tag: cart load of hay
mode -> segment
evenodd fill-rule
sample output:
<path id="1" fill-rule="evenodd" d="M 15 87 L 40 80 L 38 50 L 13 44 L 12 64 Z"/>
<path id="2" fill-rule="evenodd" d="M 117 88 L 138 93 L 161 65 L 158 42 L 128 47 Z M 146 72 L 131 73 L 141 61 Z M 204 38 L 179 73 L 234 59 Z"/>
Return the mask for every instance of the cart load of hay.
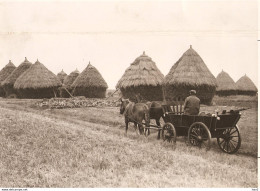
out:
<path id="1" fill-rule="evenodd" d="M 255 96 L 258 90 L 257 89 L 257 88 L 250 78 L 246 75 L 242 76 L 236 83 L 237 91 L 238 95 L 244 95 Z"/>
<path id="2" fill-rule="evenodd" d="M 166 100 L 173 101 L 184 101 L 187 96 L 189 95 L 189 91 L 193 89 L 197 91 L 197 95 L 200 99 L 202 104 L 210 104 L 215 94 L 217 84 L 216 79 L 197 52 L 191 46 L 172 67 L 168 73 L 165 78 L 165 92 Z"/>
<path id="3" fill-rule="evenodd" d="M 61 81 L 62 84 L 64 80 L 67 75 L 63 70 L 62 68 L 62 71 L 57 74 L 58 79 Z"/>
<path id="4" fill-rule="evenodd" d="M 14 88 L 14 84 L 18 77 L 31 67 L 32 63 L 28 61 L 26 57 L 25 58 L 24 62 L 23 62 L 16 68 L 13 71 L 1 84 L 4 89 L 5 92 L 7 97 L 17 97 L 17 93 Z"/>
<path id="5" fill-rule="evenodd" d="M 61 88 L 60 89 L 60 96 L 64 98 L 68 98 L 71 97 L 72 93 L 72 89 L 73 90 L 71 86 L 77 77 L 78 77 L 80 73 L 76 68 L 76 70 L 72 72 L 67 76 L 65 78 L 63 82 L 63 84 Z"/>
<path id="6" fill-rule="evenodd" d="M 163 96 L 162 87 L 164 76 L 158 68 L 153 60 L 143 52 L 143 55 L 142 55 L 135 59 L 135 60 L 125 71 L 125 72 L 121 78 L 118 82 L 116 86 L 116 88 L 120 89 L 121 93 L 124 98 L 128 98 L 131 100 L 136 100 L 138 95 L 139 96 L 144 100 L 151 101 L 158 101 L 163 100 Z"/>
<path id="7" fill-rule="evenodd" d="M 29 98 L 33 99 L 42 98 L 49 98 L 56 97 L 57 95 L 58 88 L 62 85 L 60 81 L 56 75 L 50 71 L 41 63 L 37 60 L 32 66 L 21 75 L 18 78 L 14 84 L 14 88 L 16 89 L 19 97 L 24 98 Z"/>
<path id="8" fill-rule="evenodd" d="M 102 76 L 96 68 L 89 63 L 87 67 L 83 71 L 76 79 L 71 86 L 73 89 L 73 95 L 78 96 L 84 96 L 88 98 L 105 98 L 106 94 L 106 90 L 108 87 L 107 83 L 105 81 Z"/>
<path id="9" fill-rule="evenodd" d="M 0 97 L 5 97 L 6 95 L 5 91 L 4 90 L 4 89 L 1 84 L 13 71 L 13 69 L 14 71 L 16 67 L 15 66 L 11 61 L 10 59 L 9 62 L 0 72 Z"/>

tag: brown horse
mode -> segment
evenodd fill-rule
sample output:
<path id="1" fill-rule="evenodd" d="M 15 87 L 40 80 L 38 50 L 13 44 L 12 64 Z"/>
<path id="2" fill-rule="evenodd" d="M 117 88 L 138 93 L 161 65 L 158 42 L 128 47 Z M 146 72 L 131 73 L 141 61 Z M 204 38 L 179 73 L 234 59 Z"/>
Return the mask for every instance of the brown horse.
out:
<path id="1" fill-rule="evenodd" d="M 140 135 L 141 134 L 143 134 L 144 130 L 142 123 L 143 119 L 145 122 L 145 126 L 148 127 L 150 126 L 150 120 L 149 113 L 149 109 L 147 105 L 143 103 L 136 103 L 132 102 L 127 99 L 123 99 L 121 98 L 120 114 L 124 114 L 125 118 L 126 130 L 126 134 L 127 136 L 128 124 L 129 122 L 133 122 L 134 123 L 135 131 L 137 128 L 137 124 L 138 126 Z M 148 128 L 148 135 L 150 134 L 150 130 Z"/>

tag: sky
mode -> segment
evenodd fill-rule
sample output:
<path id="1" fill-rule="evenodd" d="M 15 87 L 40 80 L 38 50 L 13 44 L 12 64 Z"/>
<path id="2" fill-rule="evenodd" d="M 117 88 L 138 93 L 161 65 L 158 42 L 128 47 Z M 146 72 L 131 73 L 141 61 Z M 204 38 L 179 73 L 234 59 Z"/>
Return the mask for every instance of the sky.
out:
<path id="1" fill-rule="evenodd" d="M 68 74 L 77 68 L 81 72 L 86 68 L 89 62 L 99 71 L 107 83 L 110 89 L 114 89 L 117 83 L 131 63 L 144 52 L 152 59 L 163 74 L 167 75 L 170 69 L 190 46 L 200 55 L 209 69 L 215 77 L 223 70 L 227 73 L 236 81 L 245 74 L 257 85 L 258 81 L 258 59 L 257 38 L 258 28 L 257 1 L 250 0 L 242 1 L 153 1 L 97 1 L 41 1 L 36 2 L 24 1 L 13 1 L 9 2 L 0 0 L 0 70 L 11 60 L 17 66 L 23 62 L 25 57 L 34 64 L 37 59 L 55 74 L 63 70 Z"/>

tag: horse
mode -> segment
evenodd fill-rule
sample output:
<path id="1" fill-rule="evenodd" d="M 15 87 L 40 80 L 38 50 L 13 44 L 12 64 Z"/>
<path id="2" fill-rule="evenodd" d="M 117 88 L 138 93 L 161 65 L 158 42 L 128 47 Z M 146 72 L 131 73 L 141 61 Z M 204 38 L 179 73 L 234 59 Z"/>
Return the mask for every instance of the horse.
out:
<path id="1" fill-rule="evenodd" d="M 125 132 L 127 136 L 128 124 L 130 122 L 134 122 L 135 132 L 138 124 L 139 134 L 143 134 L 144 131 L 142 123 L 143 119 L 145 122 L 145 126 L 148 127 L 150 126 L 149 107 L 146 104 L 142 103 L 136 103 L 132 102 L 127 99 L 123 99 L 121 98 L 120 114 L 124 114 L 125 118 L 126 129 Z M 150 133 L 150 129 L 148 129 L 148 136 Z M 146 131 L 145 132 L 146 134 Z"/>
<path id="2" fill-rule="evenodd" d="M 164 115 L 163 111 L 162 104 L 158 102 L 152 101 L 154 102 L 146 102 L 147 106 L 149 107 L 149 111 L 150 119 L 155 119 L 156 123 L 156 125 L 160 127 L 160 119 L 161 117 L 164 118 L 163 113 Z M 157 139 L 160 139 L 160 134 L 161 130 L 158 130 L 158 134 Z"/>

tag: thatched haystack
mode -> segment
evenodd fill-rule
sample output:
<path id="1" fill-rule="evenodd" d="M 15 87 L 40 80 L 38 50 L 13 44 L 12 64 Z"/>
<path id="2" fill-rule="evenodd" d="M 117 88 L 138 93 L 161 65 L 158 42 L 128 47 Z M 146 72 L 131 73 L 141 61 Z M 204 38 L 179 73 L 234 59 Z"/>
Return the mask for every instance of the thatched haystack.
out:
<path id="1" fill-rule="evenodd" d="M 63 70 L 62 68 L 62 71 L 57 74 L 57 76 L 61 82 L 62 84 L 64 80 L 67 75 Z"/>
<path id="2" fill-rule="evenodd" d="M 234 81 L 229 75 L 229 74 L 225 72 L 222 69 L 222 72 L 218 74 L 217 78 L 216 76 L 217 84 L 216 94 L 220 96 L 223 96 L 236 95 L 237 93 L 236 85 Z"/>
<path id="3" fill-rule="evenodd" d="M 37 60 L 32 66 L 21 75 L 18 78 L 14 84 L 14 88 L 17 90 L 19 97 L 24 98 L 49 98 L 56 97 L 58 88 L 61 86 L 61 83 L 55 74 L 50 71 L 42 64 Z"/>
<path id="4" fill-rule="evenodd" d="M 32 63 L 28 61 L 26 57 L 25 58 L 24 62 L 23 62 L 14 70 L 13 71 L 1 84 L 4 89 L 5 92 L 7 97 L 10 96 L 17 96 L 17 92 L 15 91 L 14 86 L 13 88 L 15 82 L 19 76 L 27 70 L 29 69 L 32 64 Z"/>
<path id="5" fill-rule="evenodd" d="M 120 89 L 123 97 L 132 100 L 136 101 L 136 96 L 140 95 L 142 99 L 150 101 L 159 101 L 163 99 L 162 85 L 163 83 L 164 76 L 157 67 L 154 61 L 148 56 L 143 51 L 143 55 L 142 55 L 135 59 L 135 61 L 128 67 L 123 75 L 115 87 Z"/>
<path id="6" fill-rule="evenodd" d="M 76 68 L 76 70 L 72 72 L 67 76 L 65 78 L 63 82 L 63 84 L 61 88 L 60 89 L 60 96 L 66 98 L 70 97 L 69 93 L 64 89 L 66 88 L 72 95 L 72 90 L 73 90 L 71 86 L 77 77 L 78 77 L 80 73 Z"/>
<path id="7" fill-rule="evenodd" d="M 6 95 L 4 90 L 1 84 L 13 71 L 16 67 L 15 66 L 11 61 L 10 59 L 9 62 L 0 72 L 0 97 L 5 97 Z"/>
<path id="8" fill-rule="evenodd" d="M 173 66 L 165 78 L 165 93 L 167 101 L 184 101 L 189 94 L 189 90 L 193 89 L 197 91 L 197 95 L 200 99 L 202 104 L 210 104 L 215 94 L 217 84 L 216 79 L 212 73 L 211 73 L 202 59 L 196 51 L 191 46 Z"/>
<path id="9" fill-rule="evenodd" d="M 107 84 L 101 75 L 96 68 L 89 63 L 87 67 L 83 71 L 76 79 L 71 86 L 73 89 L 73 95 L 78 96 L 84 96 L 88 98 L 104 98 L 106 94 L 106 89 L 108 88 Z"/>
<path id="10" fill-rule="evenodd" d="M 237 91 L 238 95 L 246 95 L 255 96 L 258 90 L 257 89 L 257 88 L 250 78 L 247 76 L 245 75 L 239 79 L 236 83 Z"/>

